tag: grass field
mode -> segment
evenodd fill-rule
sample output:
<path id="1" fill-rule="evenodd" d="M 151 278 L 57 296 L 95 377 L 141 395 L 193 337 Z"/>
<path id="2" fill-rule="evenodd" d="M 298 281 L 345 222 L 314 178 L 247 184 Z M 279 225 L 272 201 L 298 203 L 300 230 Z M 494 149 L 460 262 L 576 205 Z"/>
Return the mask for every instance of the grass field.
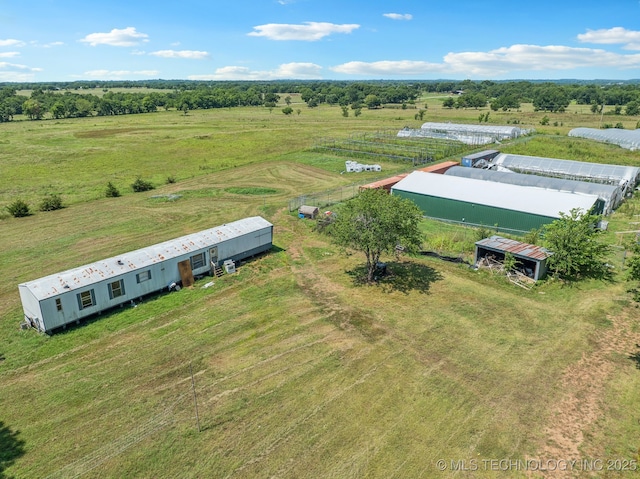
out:
<path id="1" fill-rule="evenodd" d="M 363 259 L 343 252 L 286 209 L 294 196 L 331 189 L 373 177 L 340 174 L 344 161 L 308 151 L 316 139 L 418 125 L 414 110 L 365 110 L 360 118 L 342 118 L 339 108 L 322 107 L 288 117 L 276 110 L 240 109 L 39 122 L 0 124 L 0 208 L 19 196 L 35 206 L 45 192 L 60 193 L 68 207 L 23 218 L 0 217 L 0 477 L 239 477 L 333 478 L 540 477 L 548 474 L 492 466 L 491 460 L 601 459 L 604 469 L 624 466 L 607 460 L 637 461 L 640 447 L 640 374 L 636 343 L 640 343 L 639 310 L 629 298 L 622 272 L 622 249 L 616 250 L 611 261 L 619 272 L 612 283 L 590 281 L 569 286 L 550 280 L 528 291 L 488 273 L 426 257 L 387 259 L 393 275 L 374 286 L 360 286 L 354 279 Z M 237 274 L 218 278 L 213 287 L 202 289 L 207 277 L 190 289 L 148 298 L 51 337 L 19 329 L 21 311 L 17 283 L 258 213 L 274 223 L 274 252 L 242 265 Z M 637 153 L 565 137 L 572 126 L 591 126 L 600 118 L 571 112 L 561 115 L 563 127 L 540 128 L 540 113 L 491 113 L 492 124 L 521 114 L 540 134 L 502 149 L 527 154 L 640 164 Z M 425 247 L 469 258 L 474 231 L 424 221 Z M 616 232 L 636 229 L 638 197 L 610 218 L 609 242 L 621 245 Z M 431 102 L 424 121 L 476 121 L 477 111 L 448 111 Z M 589 474 L 575 469 L 552 477 L 637 477 L 640 473 L 599 470 Z M 132 193 L 129 187 L 138 174 L 158 187 L 147 193 Z M 121 198 L 103 198 L 108 180 L 122 190 Z M 383 163 L 384 172 L 403 171 L 407 164 Z M 200 428 L 198 433 L 190 371 L 194 378 Z M 451 471 L 462 462 L 478 470 Z"/>

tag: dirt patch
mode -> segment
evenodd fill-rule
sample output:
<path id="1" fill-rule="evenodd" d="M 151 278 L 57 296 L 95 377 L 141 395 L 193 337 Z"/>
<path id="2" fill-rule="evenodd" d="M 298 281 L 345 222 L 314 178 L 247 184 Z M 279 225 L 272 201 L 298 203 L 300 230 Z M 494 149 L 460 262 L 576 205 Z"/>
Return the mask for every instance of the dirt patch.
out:
<path id="1" fill-rule="evenodd" d="M 617 317 L 608 319 L 612 322 L 612 327 L 605 331 L 599 332 L 593 351 L 584 354 L 580 360 L 566 369 L 561 380 L 561 385 L 565 395 L 551 408 L 552 414 L 549 420 L 550 424 L 544 429 L 545 445 L 539 449 L 536 459 L 583 460 L 585 453 L 593 457 L 602 456 L 604 451 L 592 450 L 585 441 L 585 437 L 604 413 L 603 402 L 606 391 L 606 386 L 615 369 L 614 354 L 628 354 L 640 340 L 640 333 L 631 333 L 632 321 L 626 313 Z M 548 477 L 575 477 L 576 471 L 564 471 L 556 470 Z"/>
<path id="2" fill-rule="evenodd" d="M 97 138 L 112 137 L 120 134 L 131 133 L 147 132 L 151 130 L 146 129 L 136 128 L 122 128 L 118 129 L 107 129 L 87 131 L 83 131 L 74 133 L 75 138 Z"/>

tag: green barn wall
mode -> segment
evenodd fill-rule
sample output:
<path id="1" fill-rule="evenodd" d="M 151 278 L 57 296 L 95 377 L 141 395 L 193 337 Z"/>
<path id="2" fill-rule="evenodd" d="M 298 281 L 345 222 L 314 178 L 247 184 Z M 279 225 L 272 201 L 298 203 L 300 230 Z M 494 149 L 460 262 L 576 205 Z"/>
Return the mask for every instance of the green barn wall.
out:
<path id="1" fill-rule="evenodd" d="M 478 204 L 469 203 L 461 201 L 425 195 L 397 190 L 393 190 L 393 194 L 414 201 L 427 217 L 477 226 L 487 226 L 493 228 L 497 226 L 498 230 L 517 234 L 521 234 L 549 223 L 558 218 L 550 217 Z"/>

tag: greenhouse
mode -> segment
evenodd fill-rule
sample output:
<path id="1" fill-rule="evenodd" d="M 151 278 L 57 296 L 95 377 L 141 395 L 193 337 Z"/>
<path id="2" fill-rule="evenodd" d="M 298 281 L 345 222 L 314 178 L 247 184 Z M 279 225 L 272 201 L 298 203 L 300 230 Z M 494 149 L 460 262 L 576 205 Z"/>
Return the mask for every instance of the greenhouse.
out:
<path id="1" fill-rule="evenodd" d="M 497 142 L 494 136 L 481 135 L 479 134 L 472 135 L 468 134 L 452 133 L 438 131 L 404 128 L 398 132 L 397 136 L 403 138 L 430 138 L 444 140 L 461 142 L 467 145 L 476 146 L 480 146 Z"/>
<path id="2" fill-rule="evenodd" d="M 619 186 L 589 182 L 527 174 L 455 166 L 447 170 L 444 175 L 469 178 L 480 180 L 524 186 L 536 187 L 551 190 L 568 192 L 581 194 L 596 195 L 604 202 L 603 213 L 610 214 L 621 202 L 623 198 L 622 190 Z"/>
<path id="3" fill-rule="evenodd" d="M 490 168 L 500 171 L 508 171 L 582 181 L 586 181 L 619 186 L 624 197 L 631 192 L 636 185 L 640 175 L 640 168 L 627 166 L 581 162 L 577 161 L 509 154 L 499 154 L 492 162 Z"/>
<path id="4" fill-rule="evenodd" d="M 640 149 L 640 129 L 632 130 L 627 130 L 615 128 L 605 129 L 604 130 L 600 129 L 579 127 L 581 128 L 573 128 L 568 134 L 568 136 L 584 138 L 606 143 L 614 144 L 626 149 L 633 151 Z"/>
<path id="5" fill-rule="evenodd" d="M 426 122 L 418 129 L 404 128 L 398 132 L 397 137 L 412 137 L 435 138 L 459 141 L 468 145 L 480 146 L 505 140 L 517 138 L 523 135 L 529 134 L 533 130 L 527 130 L 512 126 L 486 125 L 461 124 L 449 123 Z"/>

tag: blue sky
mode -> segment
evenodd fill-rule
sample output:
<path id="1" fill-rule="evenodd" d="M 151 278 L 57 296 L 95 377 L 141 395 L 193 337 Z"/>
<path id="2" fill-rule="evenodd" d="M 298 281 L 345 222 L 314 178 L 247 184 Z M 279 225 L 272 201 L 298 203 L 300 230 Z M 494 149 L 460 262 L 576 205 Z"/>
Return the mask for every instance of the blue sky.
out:
<path id="1" fill-rule="evenodd" d="M 0 0 L 0 81 L 35 82 L 43 81 L 176 79 L 225 80 L 325 79 L 330 80 L 404 79 L 413 80 L 446 79 L 498 80 L 519 79 L 640 79 L 640 0 L 578 1 L 573 0 L 499 1 L 370 0 L 366 1 L 334 0 L 185 0 L 181 1 L 113 0 L 94 2 L 74 0 Z"/>

